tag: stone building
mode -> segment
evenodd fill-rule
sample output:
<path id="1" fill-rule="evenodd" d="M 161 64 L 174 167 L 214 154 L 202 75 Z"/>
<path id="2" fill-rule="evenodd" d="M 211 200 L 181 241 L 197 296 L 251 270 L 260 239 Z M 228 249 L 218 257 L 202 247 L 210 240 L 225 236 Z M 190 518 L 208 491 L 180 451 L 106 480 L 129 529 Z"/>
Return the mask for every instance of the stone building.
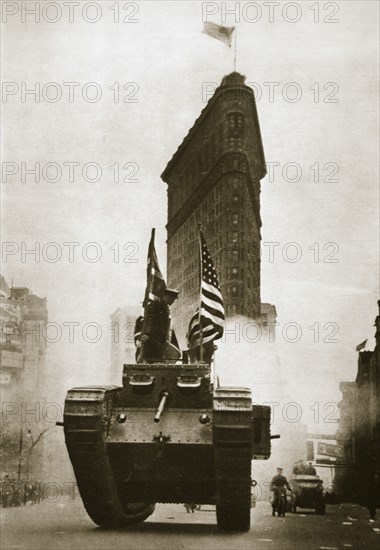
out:
<path id="1" fill-rule="evenodd" d="M 199 296 L 199 260 L 198 227 L 200 223 L 218 275 L 225 304 L 226 317 L 243 316 L 253 319 L 260 319 L 261 309 L 260 282 L 260 230 L 261 226 L 260 207 L 260 181 L 267 173 L 253 89 L 245 85 L 245 77 L 235 71 L 224 78 L 169 162 L 161 177 L 167 183 L 168 203 L 167 244 L 167 269 L 168 285 L 179 290 L 179 298 L 172 307 L 172 316 L 177 333 L 183 346 L 189 321 L 194 312 Z"/>
<path id="2" fill-rule="evenodd" d="M 5 279 L 1 276 L 0 281 L 0 292 L 1 290 L 0 302 L 0 383 L 2 398 L 2 402 L 16 399 L 23 386 L 24 375 L 24 358 L 21 346 L 20 324 L 21 320 L 21 307 L 19 302 L 11 299 L 11 291 Z"/>
<path id="3" fill-rule="evenodd" d="M 41 412 L 44 406 L 45 378 L 46 341 L 43 337 L 43 331 L 48 319 L 47 314 L 46 299 L 33 295 L 27 287 L 10 287 L 2 276 L 0 282 L 1 293 L 0 314 L 0 384 L 2 407 L 1 460 L 4 472 L 23 477 L 29 472 L 34 473 L 36 464 L 41 462 L 43 451 L 43 441 L 37 446 L 32 446 L 34 441 L 41 437 L 41 430 L 45 429 Z"/>
<path id="4" fill-rule="evenodd" d="M 19 328 L 24 364 L 23 391 L 24 398 L 28 398 L 34 400 L 38 399 L 43 400 L 45 392 L 45 370 L 46 348 L 46 340 L 44 329 L 48 321 L 48 316 L 46 298 L 41 298 L 31 293 L 29 289 L 25 287 L 13 287 L 11 290 L 11 299 L 21 307 L 21 319 L 19 324 Z"/>
<path id="5" fill-rule="evenodd" d="M 370 477 L 376 475 L 380 476 L 380 315 L 377 315 L 375 323 L 376 331 L 375 335 L 376 343 L 374 351 L 360 351 L 358 357 L 358 369 L 355 382 L 342 382 L 339 387 L 342 392 L 342 399 L 340 405 L 340 416 L 338 438 L 344 450 L 344 455 L 347 466 L 346 472 L 342 472 L 342 477 L 339 481 L 342 488 L 350 486 L 353 490 L 351 496 L 355 499 L 360 499 L 364 487 L 371 482 Z"/>

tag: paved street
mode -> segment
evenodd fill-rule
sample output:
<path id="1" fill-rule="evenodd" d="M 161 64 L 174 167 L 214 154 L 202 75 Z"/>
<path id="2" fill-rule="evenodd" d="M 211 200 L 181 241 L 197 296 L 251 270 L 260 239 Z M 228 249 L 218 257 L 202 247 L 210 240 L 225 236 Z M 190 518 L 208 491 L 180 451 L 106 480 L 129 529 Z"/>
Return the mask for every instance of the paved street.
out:
<path id="1" fill-rule="evenodd" d="M 34 506 L 2 509 L 1 550 L 11 549 L 50 550 L 54 549 L 91 550 L 126 549 L 137 550 L 171 550 L 227 549 L 246 550 L 250 549 L 293 550 L 342 549 L 347 548 L 368 550 L 380 548 L 380 520 L 370 524 L 366 509 L 351 505 L 328 506 L 325 517 L 308 513 L 287 514 L 285 518 L 272 517 L 269 503 L 259 502 L 252 512 L 252 528 L 247 534 L 227 534 L 217 529 L 214 510 L 210 507 L 188 515 L 182 505 L 158 505 L 154 514 L 142 525 L 127 530 L 116 530 L 108 531 L 95 526 L 87 516 L 79 498 L 72 502 L 66 497 L 55 503 L 43 502 Z"/>

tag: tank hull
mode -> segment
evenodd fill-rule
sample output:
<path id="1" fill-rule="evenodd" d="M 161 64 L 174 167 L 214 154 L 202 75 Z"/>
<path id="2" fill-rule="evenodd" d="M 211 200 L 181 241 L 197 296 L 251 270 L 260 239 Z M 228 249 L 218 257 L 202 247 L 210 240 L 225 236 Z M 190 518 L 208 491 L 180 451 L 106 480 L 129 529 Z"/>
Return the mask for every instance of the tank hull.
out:
<path id="1" fill-rule="evenodd" d="M 107 527 L 134 524 L 147 518 L 153 511 L 156 502 L 215 504 L 218 524 L 224 529 L 243 531 L 249 529 L 251 502 L 251 462 L 253 458 L 267 459 L 270 455 L 269 407 L 252 406 L 250 391 L 244 388 L 218 388 L 213 391 L 210 382 L 208 364 L 195 365 L 139 364 L 124 366 L 123 387 L 101 387 L 75 388 L 68 393 L 65 405 L 64 426 L 66 442 L 82 498 L 87 511 L 95 523 Z M 167 403 L 157 417 L 157 408 L 164 394 Z"/>

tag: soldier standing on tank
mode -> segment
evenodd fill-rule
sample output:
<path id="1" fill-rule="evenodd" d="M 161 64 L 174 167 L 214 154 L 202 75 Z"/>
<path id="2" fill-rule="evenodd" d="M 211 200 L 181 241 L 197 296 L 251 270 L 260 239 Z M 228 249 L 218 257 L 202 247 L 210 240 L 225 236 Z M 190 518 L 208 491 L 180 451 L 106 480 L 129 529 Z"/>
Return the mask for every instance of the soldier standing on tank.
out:
<path id="1" fill-rule="evenodd" d="M 179 359 L 181 354 L 175 333 L 171 326 L 170 307 L 178 295 L 177 291 L 166 288 L 160 300 L 151 300 L 145 308 L 145 313 L 146 319 L 142 316 L 138 317 L 135 324 L 134 337 L 136 348 L 136 361 L 138 364 L 142 360 L 148 362 L 161 361 L 165 359 Z"/>

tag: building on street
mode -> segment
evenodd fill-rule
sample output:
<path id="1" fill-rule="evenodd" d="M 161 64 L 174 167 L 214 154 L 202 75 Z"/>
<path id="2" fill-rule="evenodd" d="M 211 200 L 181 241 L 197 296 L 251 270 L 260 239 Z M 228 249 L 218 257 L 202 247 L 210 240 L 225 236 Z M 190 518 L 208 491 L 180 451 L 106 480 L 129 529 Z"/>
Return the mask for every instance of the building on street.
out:
<path id="1" fill-rule="evenodd" d="M 367 487 L 372 485 L 375 478 L 380 475 L 380 314 L 375 319 L 376 330 L 375 335 L 376 343 L 374 351 L 359 351 L 357 376 L 355 382 L 341 382 L 340 387 L 342 398 L 340 404 L 339 439 L 344 451 L 344 458 L 348 468 L 343 472 L 339 482 L 342 489 L 351 487 L 351 498 L 363 500 L 363 490 Z"/>
<path id="2" fill-rule="evenodd" d="M 179 290 L 179 298 L 172 306 L 172 317 L 177 333 L 183 345 L 189 321 L 195 310 L 199 296 L 199 268 L 198 227 L 200 223 L 218 275 L 225 306 L 226 317 L 243 316 L 260 321 L 261 312 L 260 277 L 260 243 L 261 239 L 260 194 L 260 180 L 266 175 L 266 167 L 258 117 L 253 90 L 245 84 L 245 77 L 234 71 L 224 78 L 169 162 L 161 177 L 167 184 L 168 202 L 167 245 L 168 285 Z"/>

